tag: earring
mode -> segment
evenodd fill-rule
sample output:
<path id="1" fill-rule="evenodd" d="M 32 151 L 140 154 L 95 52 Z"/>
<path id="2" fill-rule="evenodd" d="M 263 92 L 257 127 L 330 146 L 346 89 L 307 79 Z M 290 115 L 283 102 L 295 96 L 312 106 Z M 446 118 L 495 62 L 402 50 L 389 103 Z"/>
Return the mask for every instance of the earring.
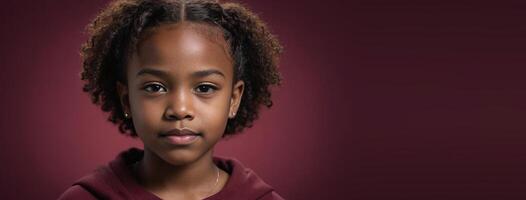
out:
<path id="1" fill-rule="evenodd" d="M 125 118 L 129 118 L 129 114 L 125 112 L 124 115 Z"/>
<path id="2" fill-rule="evenodd" d="M 234 111 L 232 114 L 231 112 L 230 118 L 234 118 L 236 114 Z"/>

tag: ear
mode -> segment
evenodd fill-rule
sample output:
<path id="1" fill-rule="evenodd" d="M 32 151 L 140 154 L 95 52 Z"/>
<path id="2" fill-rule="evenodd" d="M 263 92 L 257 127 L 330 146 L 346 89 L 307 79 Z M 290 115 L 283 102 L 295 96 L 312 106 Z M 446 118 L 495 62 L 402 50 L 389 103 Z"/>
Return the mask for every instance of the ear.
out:
<path id="1" fill-rule="evenodd" d="M 240 80 L 234 85 L 230 102 L 229 118 L 234 118 L 238 110 L 240 104 L 244 89 L 244 82 L 241 80 Z"/>
<path id="2" fill-rule="evenodd" d="M 116 87 L 119 98 L 123 111 L 124 112 L 129 114 L 130 116 L 131 114 L 131 112 L 129 102 L 129 93 L 128 86 L 124 84 L 119 81 L 117 81 Z M 124 115 L 124 113 L 121 114 Z"/>

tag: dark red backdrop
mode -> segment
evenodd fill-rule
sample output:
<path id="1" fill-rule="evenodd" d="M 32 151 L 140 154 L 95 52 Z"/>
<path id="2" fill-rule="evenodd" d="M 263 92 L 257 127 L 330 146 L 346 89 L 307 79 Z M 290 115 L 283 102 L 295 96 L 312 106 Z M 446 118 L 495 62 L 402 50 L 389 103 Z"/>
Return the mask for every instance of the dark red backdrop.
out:
<path id="1" fill-rule="evenodd" d="M 281 1 L 246 0 L 245 2 L 265 19 L 284 44 L 286 50 L 281 67 L 285 80 L 283 86 L 275 91 L 275 107 L 263 113 L 260 120 L 244 134 L 219 144 L 217 154 L 236 157 L 254 170 L 288 199 L 526 199 L 526 103 L 526 25 L 526 5 L 517 1 L 496 1 L 489 3 L 474 1 L 363 0 L 345 1 L 332 0 L 316 1 L 295 0 Z M 90 103 L 87 95 L 81 92 L 79 46 L 87 38 L 82 33 L 83 28 L 107 0 L 86 0 L 24 1 L 6 0 L 1 7 L 0 90 L 1 94 L 0 177 L 0 199 L 55 199 L 72 181 L 112 159 L 120 151 L 139 142 L 118 135 L 116 127 L 105 121 L 106 115 Z"/>

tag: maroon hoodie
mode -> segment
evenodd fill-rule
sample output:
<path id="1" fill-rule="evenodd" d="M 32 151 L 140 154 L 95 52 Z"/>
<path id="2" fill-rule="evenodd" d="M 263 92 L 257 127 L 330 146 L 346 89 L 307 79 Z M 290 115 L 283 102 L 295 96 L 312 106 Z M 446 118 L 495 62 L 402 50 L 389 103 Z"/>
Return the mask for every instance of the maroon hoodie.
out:
<path id="1" fill-rule="evenodd" d="M 100 167 L 90 174 L 78 180 L 59 197 L 59 200 L 89 200 L 98 199 L 157 200 L 161 199 L 140 186 L 133 177 L 130 168 L 131 164 L 141 159 L 144 151 L 136 148 L 131 148 L 121 153 L 112 161 L 106 166 Z M 214 163 L 220 168 L 230 174 L 229 180 L 221 191 L 205 199 L 208 200 L 279 200 L 283 198 L 275 192 L 273 188 L 260 179 L 252 170 L 243 166 L 240 162 L 235 159 L 229 159 L 218 157 L 214 157 Z"/>

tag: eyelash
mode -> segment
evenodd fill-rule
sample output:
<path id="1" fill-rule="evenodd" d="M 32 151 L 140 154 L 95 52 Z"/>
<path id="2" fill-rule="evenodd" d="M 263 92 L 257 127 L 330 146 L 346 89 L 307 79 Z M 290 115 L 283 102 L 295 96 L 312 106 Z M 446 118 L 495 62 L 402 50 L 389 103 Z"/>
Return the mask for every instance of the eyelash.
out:
<path id="1" fill-rule="evenodd" d="M 212 90 L 212 93 L 213 92 L 217 90 L 218 88 L 216 86 L 209 84 L 202 84 L 198 86 L 197 85 L 196 90 L 199 89 L 199 88 L 204 86 L 209 89 Z M 210 94 L 211 92 L 207 92 L 203 92 L 203 94 Z"/>
<path id="2" fill-rule="evenodd" d="M 209 94 L 219 89 L 215 86 L 210 84 L 200 84 L 202 85 L 198 85 L 195 89 L 197 93 L 204 94 Z M 156 86 L 161 87 L 158 89 L 164 89 L 164 92 L 166 92 L 166 88 L 160 84 L 154 83 L 155 84 L 150 84 L 146 85 L 143 89 L 148 92 L 151 93 L 157 93 L 157 91 L 153 91 L 149 89 L 153 87 L 151 86 Z M 201 87 L 206 87 L 208 89 L 213 91 L 211 92 L 198 92 L 199 88 L 204 89 Z"/>
<path id="3" fill-rule="evenodd" d="M 146 85 L 143 89 L 148 92 L 151 93 L 156 93 L 156 91 L 152 91 L 148 89 L 153 87 L 151 86 L 158 86 L 165 90 L 166 93 L 166 89 L 160 84 L 156 84 L 156 83 L 154 84 L 150 84 Z"/>

